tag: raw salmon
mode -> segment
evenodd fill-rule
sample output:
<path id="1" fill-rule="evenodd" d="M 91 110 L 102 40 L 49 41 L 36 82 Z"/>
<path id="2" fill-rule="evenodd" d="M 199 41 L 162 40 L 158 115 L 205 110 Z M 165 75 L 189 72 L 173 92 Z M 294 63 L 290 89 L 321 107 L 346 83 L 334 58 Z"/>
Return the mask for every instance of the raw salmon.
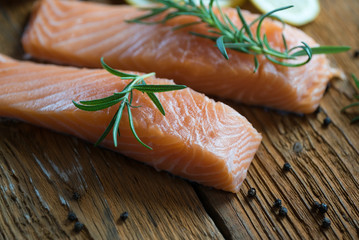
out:
<path id="1" fill-rule="evenodd" d="M 201 32 L 207 32 L 206 25 L 197 25 L 174 31 L 171 27 L 194 20 L 189 17 L 182 17 L 176 18 L 165 24 L 149 25 L 126 23 L 125 20 L 129 20 L 145 13 L 130 6 L 112 6 L 86 2 L 53 0 L 42 0 L 38 4 L 22 40 L 25 51 L 34 57 L 51 61 L 79 66 L 100 67 L 100 57 L 105 57 L 107 62 L 117 68 L 145 72 L 156 72 L 159 77 L 174 79 L 176 83 L 186 85 L 198 91 L 208 94 L 243 102 L 249 104 L 266 106 L 294 112 L 305 113 L 313 112 L 317 107 L 329 80 L 340 72 L 330 67 L 329 62 L 325 55 L 315 55 L 310 63 L 302 67 L 294 68 L 280 66 L 272 63 L 263 56 L 259 56 L 260 67 L 255 74 L 254 69 L 253 56 L 229 50 L 229 60 L 225 60 L 215 45 L 213 41 L 190 35 L 188 31 Z M 290 47 L 301 45 L 301 40 L 313 47 L 318 45 L 313 39 L 300 30 L 289 26 L 283 27 L 281 22 L 266 19 L 262 28 L 267 35 L 271 46 L 276 49 L 284 50 L 282 39 L 282 30 Z M 238 27 L 242 26 L 234 8 L 223 10 Z M 248 23 L 258 16 L 243 10 L 242 12 Z"/>
<path id="2" fill-rule="evenodd" d="M 165 117 L 161 114 L 149 98 L 144 94 L 135 90 L 133 105 L 142 107 L 132 109 L 135 128 L 142 141 L 152 147 L 152 151 L 138 143 L 130 130 L 126 110 L 120 123 L 119 148 L 114 148 L 112 136 L 108 136 L 103 143 L 105 147 L 118 151 L 127 156 L 148 164 L 160 170 L 165 170 L 174 174 L 202 184 L 229 191 L 237 192 L 246 175 L 248 169 L 261 141 L 261 136 L 246 119 L 230 107 L 220 102 L 215 102 L 202 94 L 187 88 L 183 90 L 156 94 L 166 111 Z M 74 135 L 94 143 L 99 138 L 111 120 L 118 106 L 95 112 L 89 112 L 77 109 L 71 101 L 87 100 L 102 98 L 121 91 L 131 80 L 121 80 L 102 69 L 81 69 L 16 61 L 7 57 L 0 55 L 0 116 L 20 119 L 41 126 L 58 131 Z M 169 80 L 151 77 L 145 80 L 149 84 L 174 84 Z"/>

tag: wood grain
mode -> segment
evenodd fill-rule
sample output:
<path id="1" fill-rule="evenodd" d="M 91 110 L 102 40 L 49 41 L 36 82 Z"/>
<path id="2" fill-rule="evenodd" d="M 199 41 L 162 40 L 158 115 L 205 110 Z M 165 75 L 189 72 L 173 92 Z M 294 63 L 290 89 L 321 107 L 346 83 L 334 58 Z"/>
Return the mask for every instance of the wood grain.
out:
<path id="1" fill-rule="evenodd" d="M 343 80 L 334 80 L 330 89 L 321 102 L 322 111 L 317 114 L 301 116 L 245 106 L 229 101 L 225 102 L 245 116 L 263 134 L 263 142 L 250 168 L 247 179 L 237 195 L 194 184 L 162 172 L 157 172 L 151 168 L 115 153 L 99 148 L 78 139 L 12 120 L 0 119 L 0 239 L 183 239 L 359 239 L 359 125 L 349 124 L 351 118 L 359 113 L 359 109 L 354 109 L 345 114 L 339 112 L 342 107 L 354 101 L 353 95 L 358 92 L 349 76 L 352 72 L 359 76 L 359 60 L 352 57 L 354 50 L 359 48 L 359 1 L 320 0 L 322 11 L 316 21 L 301 28 L 320 43 L 328 45 L 349 45 L 354 48 L 350 52 L 330 56 L 332 63 L 343 70 L 348 78 Z M 16 1 L 0 2 L 0 52 L 18 58 L 23 56 L 20 40 L 33 1 Z M 328 204 L 329 210 L 325 215 L 332 221 L 331 227 L 325 230 L 320 227 L 323 215 L 312 210 L 312 204 L 314 200 Z M 73 231 L 74 223 L 66 219 L 69 211 L 75 212 L 79 220 L 85 224 L 85 229 L 78 233 Z M 281 198 L 284 206 L 288 208 L 288 216 L 281 218 L 272 206 L 275 198 Z M 246 196 L 250 187 L 256 188 L 257 196 L 251 199 Z M 329 115 L 333 122 L 327 127 L 322 127 L 322 120 Z M 293 146 L 297 141 L 304 147 L 300 153 L 293 152 Z M 284 172 L 281 168 L 286 161 L 292 165 L 292 171 Z M 127 221 L 120 221 L 120 215 L 125 211 L 129 213 Z M 80 193 L 79 201 L 71 198 L 74 192 Z M 119 3 L 122 1 L 109 1 L 103 0 L 99 2 Z M 248 2 L 244 8 L 254 9 Z"/>
<path id="2" fill-rule="evenodd" d="M 194 191 L 186 181 L 175 178 L 165 173 L 158 173 L 153 169 L 129 159 L 125 159 L 118 154 L 102 149 L 96 148 L 89 144 L 70 136 L 66 136 L 22 123 L 18 123 L 11 121 L 3 121 L 0 128 L 2 135 L 0 142 L 0 178 L 2 194 L 0 200 L 1 215 L 0 220 L 1 232 L 4 239 L 12 238 L 17 239 L 28 238 L 39 239 L 44 237 L 49 238 L 62 239 L 76 236 L 82 239 L 151 239 L 155 238 L 166 239 L 180 236 L 184 239 L 213 238 L 222 239 L 221 235 L 212 221 L 205 212 Z M 73 211 L 86 228 L 78 236 L 73 230 L 74 224 L 67 220 L 68 211 Z M 121 221 L 120 216 L 126 210 L 129 214 L 129 218 L 125 221 Z M 81 197 L 77 202 L 72 196 L 76 191 Z"/>

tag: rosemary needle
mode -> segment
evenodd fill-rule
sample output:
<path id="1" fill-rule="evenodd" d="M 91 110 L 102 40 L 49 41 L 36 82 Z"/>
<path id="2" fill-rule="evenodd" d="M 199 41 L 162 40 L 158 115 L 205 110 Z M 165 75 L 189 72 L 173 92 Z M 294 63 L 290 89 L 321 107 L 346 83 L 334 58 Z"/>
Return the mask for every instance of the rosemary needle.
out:
<path id="1" fill-rule="evenodd" d="M 101 57 L 101 63 L 104 69 L 110 73 L 119 77 L 124 80 L 133 80 L 120 92 L 116 92 L 112 95 L 104 98 L 92 100 L 79 101 L 79 103 L 72 101 L 77 108 L 87 111 L 97 111 L 119 104 L 119 107 L 109 124 L 104 132 L 95 144 L 96 145 L 102 142 L 112 129 L 113 139 L 114 144 L 117 148 L 117 138 L 120 134 L 119 130 L 119 126 L 125 107 L 127 110 L 130 128 L 137 141 L 147 148 L 152 150 L 153 149 L 141 141 L 135 130 L 131 109 L 136 107 L 132 106 L 133 94 L 133 90 L 138 90 L 148 95 L 148 96 L 162 114 L 165 115 L 164 109 L 161 103 L 155 94 L 157 92 L 163 92 L 179 90 L 186 88 L 184 85 L 147 85 L 144 79 L 155 75 L 155 73 L 151 73 L 143 75 L 128 74 L 114 69 L 107 65 Z"/>
<path id="2" fill-rule="evenodd" d="M 224 58 L 229 59 L 227 49 L 230 49 L 252 55 L 254 56 L 254 72 L 256 72 L 259 66 L 257 55 L 264 55 L 270 61 L 277 64 L 289 67 L 298 67 L 307 64 L 312 58 L 312 54 L 327 54 L 347 51 L 351 48 L 347 46 L 323 46 L 311 48 L 306 43 L 302 42 L 303 43 L 288 50 L 285 36 L 282 35 L 283 44 L 286 49 L 282 52 L 274 49 L 270 46 L 266 33 L 262 34 L 261 28 L 264 20 L 279 11 L 283 11 L 294 6 L 287 6 L 273 10 L 259 17 L 248 24 L 243 16 L 239 7 L 237 7 L 237 13 L 242 25 L 240 29 L 232 22 L 228 15 L 224 14 L 218 4 L 217 0 L 210 0 L 208 7 L 201 0 L 198 7 L 194 0 L 153 0 L 154 2 L 162 4 L 159 7 L 149 8 L 150 12 L 137 18 L 126 21 L 130 23 L 153 24 L 160 24 L 176 17 L 185 15 L 189 16 L 193 16 L 197 18 L 192 22 L 180 25 L 174 27 L 174 30 L 187 27 L 193 25 L 204 23 L 209 27 L 208 34 L 209 35 L 195 32 L 189 32 L 196 36 L 213 40 Z M 149 21 L 149 19 L 165 12 L 165 16 L 160 21 Z M 300 62 L 295 63 L 287 61 L 295 59 L 300 56 L 306 56 L 307 58 Z M 213 5 L 216 1 L 221 20 L 213 11 Z M 256 23 L 258 23 L 254 35 L 250 29 Z"/>

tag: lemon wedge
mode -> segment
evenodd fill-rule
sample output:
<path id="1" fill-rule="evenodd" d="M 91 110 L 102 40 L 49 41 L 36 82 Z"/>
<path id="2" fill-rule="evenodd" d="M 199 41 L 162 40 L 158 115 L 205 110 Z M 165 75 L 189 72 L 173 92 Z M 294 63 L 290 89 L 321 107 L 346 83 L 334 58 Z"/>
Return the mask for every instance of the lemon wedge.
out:
<path id="1" fill-rule="evenodd" d="M 293 5 L 293 7 L 285 10 L 274 13 L 275 16 L 279 17 L 284 21 L 290 24 L 297 26 L 301 26 L 306 24 L 314 20 L 318 15 L 320 11 L 320 6 L 318 0 L 251 0 L 251 3 L 261 11 L 261 12 L 266 13 L 275 9 L 286 6 Z"/>
<path id="2" fill-rule="evenodd" d="M 218 3 L 220 7 L 232 7 L 239 6 L 243 5 L 246 1 L 247 0 L 218 0 Z M 156 2 L 151 0 L 126 0 L 127 3 L 131 5 L 138 6 L 147 6 L 151 5 L 156 4 Z M 208 0 L 203 0 L 204 4 L 207 5 L 208 5 L 210 1 Z M 200 1 L 198 0 L 194 0 L 198 5 Z"/>

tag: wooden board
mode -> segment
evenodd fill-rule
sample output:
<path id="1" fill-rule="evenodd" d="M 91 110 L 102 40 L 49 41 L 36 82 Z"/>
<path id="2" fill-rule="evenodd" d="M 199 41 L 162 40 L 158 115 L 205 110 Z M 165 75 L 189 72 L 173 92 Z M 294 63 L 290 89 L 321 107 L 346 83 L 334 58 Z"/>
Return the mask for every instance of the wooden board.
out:
<path id="1" fill-rule="evenodd" d="M 349 77 L 344 80 L 334 80 L 330 89 L 321 102 L 322 111 L 317 114 L 301 116 L 245 106 L 229 101 L 225 102 L 245 115 L 263 135 L 263 141 L 250 169 L 247 179 L 237 195 L 194 184 L 162 172 L 158 172 L 140 163 L 104 149 L 96 148 L 91 144 L 76 138 L 8 119 L 0 119 L 0 239 L 68 239 L 223 239 L 359 239 L 359 124 L 349 124 L 351 118 L 359 113 L 359 109 L 354 109 L 347 114 L 339 113 L 342 107 L 354 101 L 353 96 L 357 91 Z M 353 73 L 359 76 L 359 58 L 352 58 L 354 50 L 359 49 L 359 1 L 320 0 L 322 11 L 316 21 L 302 28 L 320 43 L 328 45 L 351 45 L 353 50 L 330 57 L 333 64 L 343 69 L 347 76 Z M 21 35 L 28 18 L 33 1 L 17 1 L 0 2 L 0 52 L 21 59 L 23 54 L 20 41 Z M 326 215 L 333 223 L 327 231 L 319 228 L 323 215 L 313 211 L 311 206 L 314 200 L 328 204 L 329 209 Z M 86 227 L 79 234 L 74 231 L 74 223 L 67 220 L 67 213 L 72 210 Z M 278 197 L 288 209 L 288 216 L 282 219 L 271 205 Z M 257 188 L 257 196 L 251 199 L 246 196 L 250 187 Z M 327 127 L 322 127 L 322 120 L 328 115 L 334 122 Z M 299 153 L 293 152 L 293 145 L 297 142 L 301 143 L 304 149 Z M 291 171 L 283 173 L 282 166 L 287 161 L 293 166 Z M 127 210 L 129 217 L 125 222 L 120 219 L 120 215 Z M 75 192 L 81 196 L 79 200 L 72 199 Z M 249 3 L 244 8 L 254 9 Z"/>

